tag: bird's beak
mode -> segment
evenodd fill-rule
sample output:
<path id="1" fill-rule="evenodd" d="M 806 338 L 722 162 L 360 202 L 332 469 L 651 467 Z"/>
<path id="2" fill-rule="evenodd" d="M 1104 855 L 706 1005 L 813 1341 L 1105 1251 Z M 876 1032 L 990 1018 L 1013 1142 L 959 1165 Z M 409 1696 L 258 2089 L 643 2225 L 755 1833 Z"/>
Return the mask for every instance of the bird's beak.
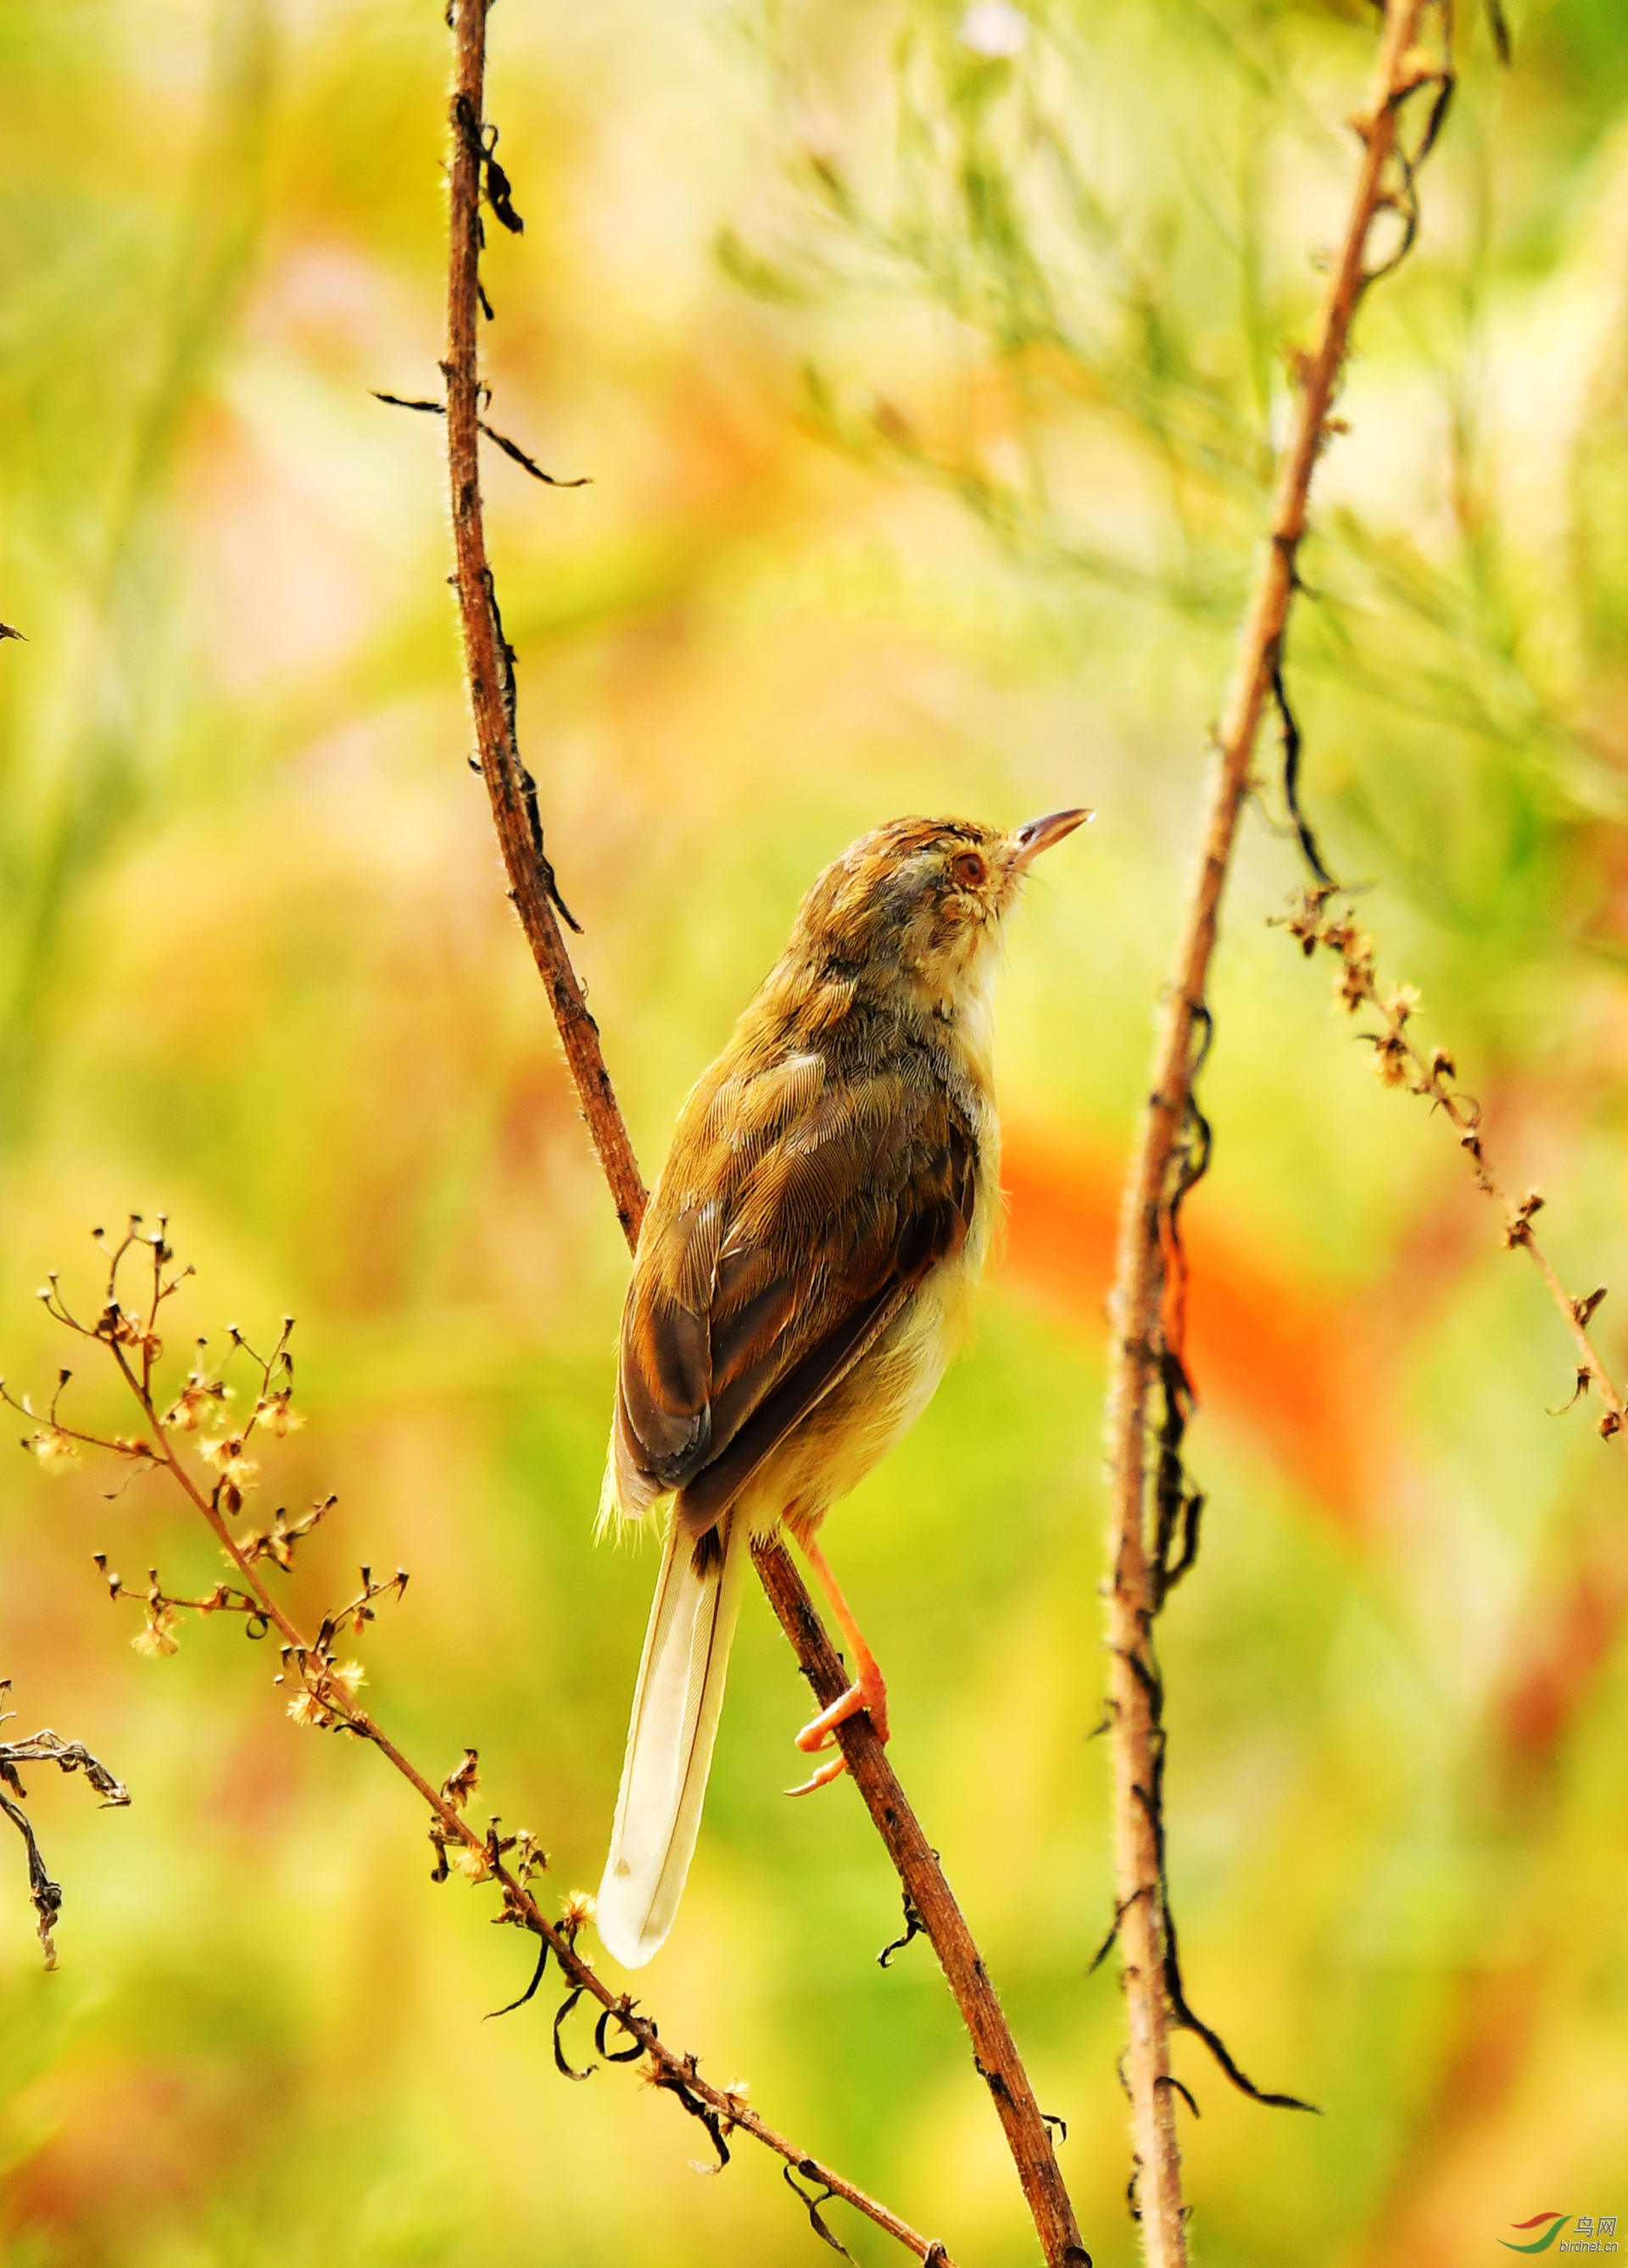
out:
<path id="1" fill-rule="evenodd" d="M 1095 816 L 1093 811 L 1083 808 L 1062 810 L 1030 821 L 1017 829 L 1013 838 L 1016 847 L 1012 864 L 1019 871 L 1025 869 L 1040 852 L 1056 843 Z"/>

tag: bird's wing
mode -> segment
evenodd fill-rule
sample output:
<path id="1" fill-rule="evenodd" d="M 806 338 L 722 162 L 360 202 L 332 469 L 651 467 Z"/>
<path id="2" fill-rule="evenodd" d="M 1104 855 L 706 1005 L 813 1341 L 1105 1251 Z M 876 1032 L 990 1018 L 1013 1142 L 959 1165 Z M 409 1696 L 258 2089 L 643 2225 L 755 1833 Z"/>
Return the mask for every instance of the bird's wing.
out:
<path id="1" fill-rule="evenodd" d="M 723 1065 L 687 1107 L 640 1242 L 623 1318 L 615 1447 L 618 1497 L 624 1513 L 640 1509 L 658 1494 L 681 1489 L 686 1527 L 704 1529 L 725 1512 L 764 1457 L 860 1358 L 931 1268 L 960 1248 L 974 1214 L 977 1154 L 975 1134 L 942 1082 L 926 1067 L 851 1079 L 829 1078 L 821 1057 L 804 1053 L 762 1070 Z"/>

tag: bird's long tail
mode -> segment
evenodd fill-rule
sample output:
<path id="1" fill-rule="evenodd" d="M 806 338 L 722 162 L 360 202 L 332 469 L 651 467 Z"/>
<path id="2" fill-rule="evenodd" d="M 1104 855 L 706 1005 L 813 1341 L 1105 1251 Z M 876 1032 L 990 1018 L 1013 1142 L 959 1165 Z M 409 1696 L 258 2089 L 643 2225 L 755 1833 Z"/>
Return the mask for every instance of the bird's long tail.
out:
<path id="1" fill-rule="evenodd" d="M 722 1547 L 702 1573 L 695 1568 L 693 1538 L 671 1521 L 639 1670 L 609 1852 L 598 1897 L 597 1926 L 604 1945 L 624 1967 L 642 1966 L 659 1947 L 670 1930 L 693 1855 L 747 1567 L 749 1533 L 744 1517 L 728 1516 Z"/>

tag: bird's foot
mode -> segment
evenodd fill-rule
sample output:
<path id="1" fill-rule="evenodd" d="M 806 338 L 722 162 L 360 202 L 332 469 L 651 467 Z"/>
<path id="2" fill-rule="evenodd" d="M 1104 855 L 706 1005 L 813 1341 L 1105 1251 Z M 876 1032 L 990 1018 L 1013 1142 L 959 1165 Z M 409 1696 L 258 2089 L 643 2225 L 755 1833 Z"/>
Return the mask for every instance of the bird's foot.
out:
<path id="1" fill-rule="evenodd" d="M 865 1710 L 880 1742 L 887 1742 L 887 1683 L 873 1661 L 866 1655 L 852 1684 L 798 1734 L 798 1747 L 807 1756 L 818 1756 L 821 1749 L 829 1749 L 835 1729 Z M 841 1762 L 825 1766 L 825 1778 L 835 1779 L 841 1770 Z M 808 1785 L 822 1786 L 826 1781 L 817 1778 Z"/>
<path id="2" fill-rule="evenodd" d="M 889 1737 L 885 1681 L 831 1571 L 811 1533 L 799 1537 L 806 1554 L 854 1652 L 858 1671 L 851 1687 L 796 1735 L 796 1745 L 806 1753 L 816 1753 L 830 1747 L 834 1729 L 862 1712 L 868 1712 L 878 1739 L 885 1744 Z M 840 1753 L 818 1769 L 807 1782 L 786 1793 L 799 1796 L 829 1784 L 846 1769 Z"/>

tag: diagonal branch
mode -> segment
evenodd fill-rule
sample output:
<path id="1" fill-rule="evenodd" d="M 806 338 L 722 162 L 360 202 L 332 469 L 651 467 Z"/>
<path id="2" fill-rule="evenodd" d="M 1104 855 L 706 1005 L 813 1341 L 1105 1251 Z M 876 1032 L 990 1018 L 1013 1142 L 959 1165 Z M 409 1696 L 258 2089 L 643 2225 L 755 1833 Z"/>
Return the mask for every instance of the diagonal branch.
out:
<path id="1" fill-rule="evenodd" d="M 515 225 L 505 178 L 495 194 L 484 101 L 486 0 L 456 0 L 446 357 L 446 363 L 449 475 L 465 666 L 480 761 L 514 905 L 549 998 L 579 1103 L 630 1247 L 635 1243 L 647 1198 L 600 1042 L 556 914 L 560 902 L 542 843 L 534 784 L 521 760 L 515 734 L 512 654 L 505 641 L 485 547 L 478 448 L 483 403 L 478 353 L 483 194 L 505 226 Z M 1088 2262 L 1050 2135 L 980 1955 L 918 1822 L 866 1719 L 842 1728 L 843 1751 L 913 1904 L 921 1915 L 973 2041 L 975 2059 L 991 2092 L 1050 2268 L 1085 2268 Z M 760 1577 L 822 1705 L 845 1689 L 848 1682 L 788 1552 L 774 1546 L 756 1556 Z"/>
<path id="2" fill-rule="evenodd" d="M 1480 1106 L 1455 1085 L 1456 1067 L 1451 1057 L 1439 1045 L 1427 1057 L 1410 1029 L 1418 995 L 1404 985 L 1382 993 L 1378 983 L 1373 942 L 1347 913 L 1329 909 L 1339 892 L 1325 877 L 1302 894 L 1278 924 L 1289 932 L 1308 958 L 1322 946 L 1338 956 L 1344 970 L 1338 987 L 1339 1000 L 1350 1014 L 1368 1007 L 1380 1018 L 1381 1030 L 1359 1035 L 1374 1046 L 1376 1065 L 1383 1082 L 1426 1098 L 1451 1125 L 1479 1189 L 1504 1215 L 1504 1248 L 1526 1250 L 1574 1343 L 1576 1385 L 1569 1408 L 1593 1387 L 1604 1404 L 1598 1429 L 1603 1438 L 1628 1437 L 1628 1405 L 1587 1326 L 1607 1293 L 1603 1286 L 1584 1295 L 1570 1294 L 1531 1225 L 1546 1201 L 1536 1189 L 1519 1201 L 1494 1174 L 1484 1144 Z"/>
<path id="3" fill-rule="evenodd" d="M 910 1911 L 935 1948 L 970 2033 L 976 2071 L 988 2088 L 1048 2261 L 1080 2266 L 1088 2262 L 1050 2142 L 1050 2132 L 971 1933 L 867 1714 L 860 1712 L 835 1728 L 846 1765 L 904 1884 Z M 813 1690 L 818 1710 L 828 1707 L 847 1690 L 850 1681 L 783 1543 L 772 1543 L 753 1549 L 761 1580 Z"/>
<path id="4" fill-rule="evenodd" d="M 1376 216 L 1388 211 L 1402 225 L 1401 257 L 1418 226 L 1414 168 L 1439 122 L 1450 77 L 1417 46 L 1438 0 L 1389 0 L 1374 80 L 1366 110 L 1352 122 L 1363 146 L 1341 245 L 1331 266 L 1315 342 L 1298 364 L 1299 401 L 1279 470 L 1270 529 L 1219 731 L 1202 851 L 1155 1050 L 1151 1091 L 1125 1186 L 1115 1290 L 1109 1429 L 1111 1579 L 1109 1602 L 1116 1891 L 1129 2028 L 1128 2073 L 1144 2250 L 1149 2268 L 1182 2268 L 1187 2255 L 1168 2038 L 1174 2013 L 1166 1994 L 1167 1944 L 1156 1800 L 1163 1741 L 1152 1633 L 1163 1583 L 1147 1535 L 1151 1398 L 1172 1352 L 1160 1311 L 1168 1288 L 1179 1294 L 1180 1260 L 1171 1221 L 1191 1138 L 1197 1042 L 1207 1038 L 1206 982 L 1263 708 L 1271 696 L 1293 594 L 1310 487 L 1359 304 L 1376 274 L 1368 252 Z M 1399 113 L 1410 96 L 1422 90 L 1431 102 L 1430 121 L 1411 158 L 1399 146 Z"/>

